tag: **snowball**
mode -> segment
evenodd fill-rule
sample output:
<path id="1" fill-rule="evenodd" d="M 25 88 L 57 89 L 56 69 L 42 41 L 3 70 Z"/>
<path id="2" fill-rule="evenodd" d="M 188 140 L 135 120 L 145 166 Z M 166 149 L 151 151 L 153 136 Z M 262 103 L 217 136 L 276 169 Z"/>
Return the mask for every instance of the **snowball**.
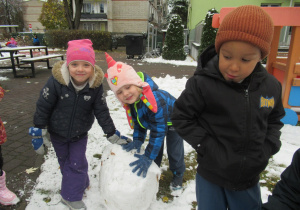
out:
<path id="1" fill-rule="evenodd" d="M 141 210 L 148 209 L 153 201 L 156 199 L 156 193 L 158 192 L 160 176 L 161 172 L 158 166 L 153 162 L 151 166 L 149 167 L 146 178 L 137 176 L 136 172 L 132 173 L 134 167 L 130 167 L 129 164 L 137 159 L 134 155 L 136 151 L 126 152 L 120 145 L 110 144 L 105 147 L 101 159 L 101 166 L 99 179 L 99 184 L 100 192 L 108 209 L 134 210 L 138 209 Z"/>

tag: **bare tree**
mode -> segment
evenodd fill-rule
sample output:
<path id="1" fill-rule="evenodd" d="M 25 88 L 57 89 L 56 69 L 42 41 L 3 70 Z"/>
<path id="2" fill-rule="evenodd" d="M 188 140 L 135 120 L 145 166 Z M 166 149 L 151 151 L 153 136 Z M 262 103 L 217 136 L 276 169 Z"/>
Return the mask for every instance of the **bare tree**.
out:
<path id="1" fill-rule="evenodd" d="M 79 27 L 81 15 L 81 11 L 83 3 L 83 0 L 63 0 L 64 3 L 65 15 L 66 18 L 69 26 L 69 29 L 78 29 Z M 75 12 L 75 14 L 72 13 Z M 74 7 L 74 11 L 73 9 Z"/>
<path id="2" fill-rule="evenodd" d="M 22 0 L 0 0 L 0 24 L 9 25 L 19 25 L 19 28 L 22 29 L 24 28 L 23 9 L 24 9 L 23 6 Z M 9 28 L 9 29 L 11 33 L 11 28 Z"/>

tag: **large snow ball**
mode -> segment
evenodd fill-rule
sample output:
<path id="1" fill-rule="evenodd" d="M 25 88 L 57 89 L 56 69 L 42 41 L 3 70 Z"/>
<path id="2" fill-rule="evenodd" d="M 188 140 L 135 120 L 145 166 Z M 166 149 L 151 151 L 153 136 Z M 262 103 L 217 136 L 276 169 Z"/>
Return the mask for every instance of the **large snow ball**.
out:
<path id="1" fill-rule="evenodd" d="M 119 210 L 145 210 L 149 208 L 153 200 L 156 200 L 156 193 L 158 192 L 159 184 L 159 180 L 161 172 L 158 166 L 153 162 L 151 166 L 149 167 L 146 178 L 137 176 L 136 172 L 132 173 L 134 167 L 130 167 L 129 164 L 137 159 L 134 155 L 136 151 L 127 152 L 119 145 L 111 144 L 105 147 L 101 159 L 101 166 L 99 180 L 100 193 L 108 209 Z"/>

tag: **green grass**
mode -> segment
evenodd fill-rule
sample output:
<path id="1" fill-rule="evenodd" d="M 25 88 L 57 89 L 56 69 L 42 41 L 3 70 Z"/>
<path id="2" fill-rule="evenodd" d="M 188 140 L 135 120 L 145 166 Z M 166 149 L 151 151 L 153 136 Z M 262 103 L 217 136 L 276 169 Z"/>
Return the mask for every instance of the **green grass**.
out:
<path id="1" fill-rule="evenodd" d="M 260 174 L 260 179 L 261 181 L 260 186 L 263 187 L 267 187 L 270 192 L 272 192 L 276 184 L 279 180 L 280 178 L 276 176 L 270 176 L 269 177 L 268 172 L 269 171 L 265 170 Z M 263 179 L 265 182 L 261 182 Z"/>
<path id="2" fill-rule="evenodd" d="M 163 171 L 159 182 L 159 190 L 157 194 L 157 199 L 161 199 L 165 202 L 167 203 L 172 201 L 174 197 L 174 196 L 171 195 L 170 187 L 169 187 L 172 180 L 173 175 L 171 171 L 168 169 L 167 171 Z M 196 152 L 194 151 L 185 155 L 185 159 L 186 169 L 187 169 L 184 174 L 183 181 L 183 187 L 188 181 L 196 179 L 195 178 L 197 166 L 196 157 Z M 164 156 L 162 161 L 162 165 L 164 165 L 169 166 L 168 159 Z M 193 202 L 193 208 L 196 208 L 197 204 L 196 202 L 197 201 Z"/>
<path id="3" fill-rule="evenodd" d="M 94 154 L 93 156 L 94 158 L 98 158 L 100 160 L 102 156 L 102 154 Z"/>

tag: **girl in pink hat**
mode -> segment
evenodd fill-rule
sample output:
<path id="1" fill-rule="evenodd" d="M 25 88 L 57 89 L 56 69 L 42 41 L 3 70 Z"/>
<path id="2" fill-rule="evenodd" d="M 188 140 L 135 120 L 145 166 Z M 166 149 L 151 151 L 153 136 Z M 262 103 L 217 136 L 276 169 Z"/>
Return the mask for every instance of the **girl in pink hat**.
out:
<path id="1" fill-rule="evenodd" d="M 87 209 L 82 199 L 85 189 L 89 186 L 88 165 L 85 153 L 88 139 L 88 132 L 93 124 L 95 117 L 102 128 L 108 139 L 111 143 L 120 144 L 127 144 L 131 140 L 124 136 L 121 136 L 119 131 L 117 131 L 109 112 L 103 93 L 103 87 L 102 83 L 104 76 L 102 69 L 95 64 L 95 54 L 93 49 L 91 40 L 86 39 L 74 40 L 68 42 L 68 48 L 66 53 L 67 61 L 60 61 L 53 66 L 52 75 L 42 90 L 36 105 L 36 111 L 34 117 L 34 127 L 29 128 L 29 134 L 33 136 L 32 143 L 37 153 L 43 154 L 44 150 L 44 141 L 45 129 L 49 132 L 51 141 L 56 153 L 62 175 L 61 193 L 62 199 L 62 203 L 66 205 L 71 209 Z"/>

